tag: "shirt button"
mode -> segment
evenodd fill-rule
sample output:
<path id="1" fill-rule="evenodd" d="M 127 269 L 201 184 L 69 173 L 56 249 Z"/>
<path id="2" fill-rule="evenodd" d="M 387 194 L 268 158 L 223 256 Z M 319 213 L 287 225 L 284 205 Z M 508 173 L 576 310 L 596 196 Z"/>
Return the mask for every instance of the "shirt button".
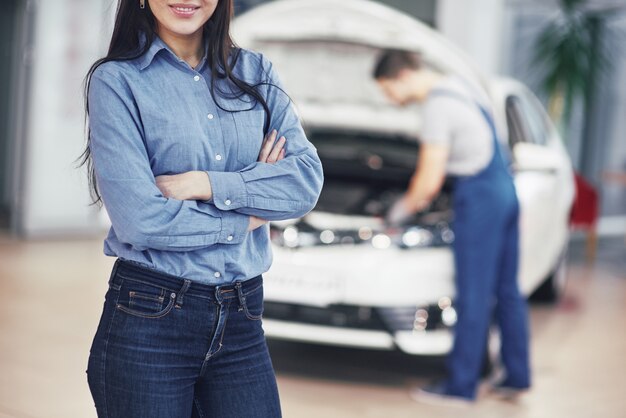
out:
<path id="1" fill-rule="evenodd" d="M 194 76 L 194 81 L 200 81 L 200 77 L 201 76 L 198 75 Z"/>
<path id="2" fill-rule="evenodd" d="M 232 202 L 230 201 L 232 200 L 228 199 L 224 201 L 225 205 L 230 206 Z"/>
<path id="3" fill-rule="evenodd" d="M 218 154 L 215 156 L 216 160 L 220 161 L 222 160 L 222 156 L 219 154 Z"/>
<path id="4" fill-rule="evenodd" d="M 227 238 L 227 242 L 228 240 L 229 242 L 233 240 L 233 236 L 231 235 L 230 234 Z"/>
<path id="5" fill-rule="evenodd" d="M 219 272 L 215 272 L 214 275 L 214 277 L 219 278 L 221 277 L 221 273 Z"/>
<path id="6" fill-rule="evenodd" d="M 207 116 L 209 120 L 212 120 L 214 117 L 214 115 L 212 114 L 208 114 Z"/>

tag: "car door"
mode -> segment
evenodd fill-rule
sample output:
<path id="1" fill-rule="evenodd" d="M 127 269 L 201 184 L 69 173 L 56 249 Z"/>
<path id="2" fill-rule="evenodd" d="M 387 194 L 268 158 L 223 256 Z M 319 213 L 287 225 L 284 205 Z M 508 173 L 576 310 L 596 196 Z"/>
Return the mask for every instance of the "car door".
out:
<path id="1" fill-rule="evenodd" d="M 520 88 L 506 98 L 506 111 L 510 145 L 512 150 L 514 177 L 521 208 L 520 279 L 520 287 L 525 294 L 529 294 L 552 272 L 562 253 L 567 234 L 567 221 L 569 206 L 564 203 L 568 201 L 571 188 L 566 176 L 571 173 L 569 162 L 559 137 L 537 99 L 526 89 Z"/>

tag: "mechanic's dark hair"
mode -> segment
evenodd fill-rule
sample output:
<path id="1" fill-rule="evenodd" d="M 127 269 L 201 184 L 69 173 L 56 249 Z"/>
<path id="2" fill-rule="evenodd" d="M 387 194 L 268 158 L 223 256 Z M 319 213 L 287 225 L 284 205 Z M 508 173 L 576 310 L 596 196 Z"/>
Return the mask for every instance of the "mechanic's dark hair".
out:
<path id="1" fill-rule="evenodd" d="M 417 53 L 406 50 L 394 49 L 386 49 L 388 50 L 383 50 L 378 59 L 373 72 L 374 79 L 395 79 L 403 69 L 417 70 L 422 67 L 422 61 L 420 55 Z"/>
<path id="2" fill-rule="evenodd" d="M 231 111 L 222 107 L 216 99 L 216 90 L 213 80 L 227 78 L 230 85 L 227 93 L 217 88 L 218 96 L 229 99 L 239 99 L 250 103 L 251 109 L 258 101 L 264 109 L 266 116 L 263 130 L 266 135 L 271 122 L 269 108 L 258 87 L 266 84 L 278 88 L 280 87 L 263 80 L 255 84 L 249 84 L 234 75 L 233 70 L 237 62 L 241 49 L 235 45 L 230 35 L 230 25 L 233 15 L 233 0 L 220 0 L 212 16 L 205 24 L 203 30 L 205 44 L 207 48 L 207 62 L 211 71 L 211 80 L 210 93 L 217 106 L 226 111 Z M 138 0 L 119 0 L 116 15 L 114 28 L 107 55 L 94 63 L 88 71 L 84 84 L 85 115 L 87 121 L 89 116 L 88 94 L 91 77 L 99 66 L 110 61 L 126 61 L 135 59 L 147 52 L 156 36 L 157 22 L 147 1 L 145 9 L 141 9 Z M 90 131 L 88 127 L 86 148 L 78 158 L 80 167 L 87 163 L 89 186 L 93 204 L 101 204 L 102 200 L 99 193 L 90 148 Z M 145 36 L 145 42 L 141 41 Z"/>

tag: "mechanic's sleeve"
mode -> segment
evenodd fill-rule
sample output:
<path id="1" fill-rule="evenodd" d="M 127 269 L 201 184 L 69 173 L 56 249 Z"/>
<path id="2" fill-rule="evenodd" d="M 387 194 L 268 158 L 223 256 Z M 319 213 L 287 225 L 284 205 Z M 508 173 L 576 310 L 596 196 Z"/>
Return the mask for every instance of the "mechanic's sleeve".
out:
<path id="1" fill-rule="evenodd" d="M 437 145 L 450 146 L 455 130 L 455 122 L 454 113 L 459 110 L 464 111 L 458 107 L 465 105 L 457 103 L 458 99 L 438 95 L 427 99 L 423 106 L 422 113 L 422 119 L 420 131 L 420 142 L 430 144 Z"/>
<path id="2" fill-rule="evenodd" d="M 89 106 L 90 146 L 98 188 L 118 239 L 140 249 L 151 248 L 161 250 L 180 251 L 193 250 L 217 244 L 236 244 L 244 241 L 249 223 L 249 216 L 233 212 L 224 212 L 209 204 L 191 200 L 183 201 L 164 197 L 156 185 L 144 142 L 139 114 L 129 86 L 118 77 L 99 68 L 92 75 L 89 87 Z"/>
<path id="3" fill-rule="evenodd" d="M 322 166 L 315 148 L 307 139 L 293 104 L 282 88 L 282 84 L 268 59 L 262 58 L 262 64 L 267 82 L 266 99 L 271 115 L 271 129 L 277 129 L 278 137 L 282 136 L 286 137 L 285 159 L 273 164 L 256 162 L 237 172 L 226 172 L 208 171 L 213 192 L 213 203 L 221 210 L 256 216 L 268 220 L 281 220 L 301 217 L 313 209 L 319 197 L 323 183 L 323 175 Z"/>

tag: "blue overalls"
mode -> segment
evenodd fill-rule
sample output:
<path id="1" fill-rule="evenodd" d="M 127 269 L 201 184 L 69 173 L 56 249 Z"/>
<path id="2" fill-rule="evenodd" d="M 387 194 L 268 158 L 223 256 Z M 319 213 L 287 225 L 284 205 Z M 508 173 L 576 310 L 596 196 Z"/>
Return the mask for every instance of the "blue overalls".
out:
<path id="1" fill-rule="evenodd" d="M 501 334 L 501 357 L 506 373 L 504 386 L 524 389 L 530 386 L 528 321 L 526 303 L 519 291 L 517 282 L 519 246 L 519 206 L 512 177 L 503 157 L 492 116 L 482 105 L 475 103 L 491 129 L 494 147 L 493 157 L 487 166 L 476 175 L 457 177 L 454 182 L 454 218 L 453 227 L 455 238 L 453 246 L 456 274 L 456 307 L 458 318 L 456 325 L 453 348 L 447 360 L 448 376 L 445 384 L 447 394 L 474 399 L 486 351 L 486 344 L 494 310 Z M 467 99 L 453 92 L 439 89 L 430 94 L 444 94 L 470 103 Z"/>

